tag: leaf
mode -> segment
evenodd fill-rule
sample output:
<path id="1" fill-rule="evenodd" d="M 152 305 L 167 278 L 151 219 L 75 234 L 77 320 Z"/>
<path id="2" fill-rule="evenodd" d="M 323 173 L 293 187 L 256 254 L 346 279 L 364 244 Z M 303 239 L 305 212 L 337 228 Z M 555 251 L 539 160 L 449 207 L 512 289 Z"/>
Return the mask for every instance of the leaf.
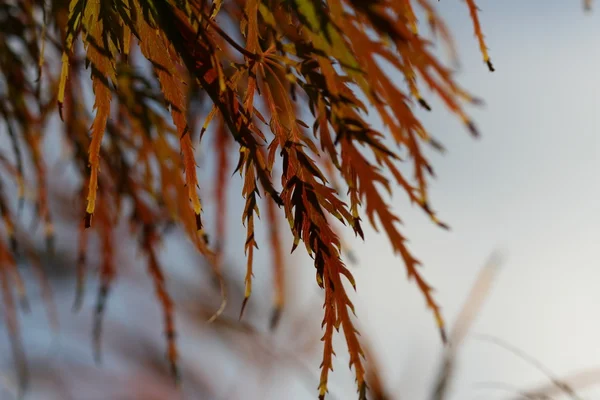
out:
<path id="1" fill-rule="evenodd" d="M 488 54 L 488 50 L 486 45 L 479 20 L 478 13 L 478 8 L 474 0 L 464 0 L 467 4 L 474 28 L 474 32 L 478 40 L 481 52 L 483 56 L 483 60 L 487 65 L 490 71 L 494 73 L 495 69 Z"/>
<path id="2" fill-rule="evenodd" d="M 425 21 L 455 58 L 455 45 L 442 17 L 428 0 L 398 1 L 320 0 L 213 2 L 157 0 L 72 0 L 47 4 L 43 2 L 8 3 L 0 7 L 0 37 L 0 78 L 7 88 L 0 98 L 0 121 L 7 126 L 14 159 L 0 157 L 0 166 L 15 181 L 20 208 L 27 193 L 36 193 L 37 212 L 49 245 L 53 243 L 55 214 L 49 208 L 51 194 L 42 143 L 49 122 L 56 110 L 64 122 L 63 165 L 70 160 L 83 186 L 73 194 L 86 195 L 84 224 L 71 226 L 78 231 L 75 310 L 80 307 L 85 281 L 89 233 L 93 214 L 102 252 L 94 331 L 96 354 L 100 354 L 102 319 L 109 293 L 118 273 L 114 258 L 116 228 L 123 218 L 139 240 L 163 315 L 169 366 L 174 376 L 179 374 L 172 302 L 166 289 L 164 267 L 158 264 L 159 245 L 170 228 L 180 227 L 210 266 L 221 287 L 222 303 L 209 321 L 215 320 L 225 308 L 227 296 L 221 271 L 224 243 L 228 236 L 225 224 L 231 155 L 240 154 L 235 172 L 241 172 L 244 210 L 246 269 L 243 311 L 251 296 L 259 221 L 259 197 L 263 196 L 274 280 L 271 326 L 275 326 L 286 303 L 283 233 L 278 224 L 280 208 L 287 220 L 292 239 L 292 252 L 302 245 L 313 260 L 317 283 L 325 292 L 323 356 L 318 396 L 325 397 L 333 355 L 333 331 L 342 328 L 360 399 L 366 396 L 364 354 L 354 325 L 354 309 L 342 276 L 356 289 L 356 283 L 342 257 L 352 259 L 340 239 L 347 228 L 363 239 L 363 220 L 386 235 L 434 315 L 442 336 L 445 330 L 441 311 L 398 224 L 401 218 L 381 189 L 392 195 L 396 185 L 439 227 L 447 228 L 434 211 L 429 196 L 430 177 L 435 176 L 423 146 L 444 150 L 416 114 L 415 106 L 430 110 L 430 98 L 440 101 L 475 137 L 479 134 L 465 107 L 480 102 L 457 83 L 453 71 L 439 59 L 421 25 Z M 195 152 L 199 139 L 213 135 L 216 164 L 215 181 L 216 249 L 209 242 L 212 226 L 203 226 L 200 187 Z M 492 70 L 475 0 L 465 0 L 484 60 Z M 14 232 L 19 223 L 2 198 L 0 204 L 7 242 L 13 252 L 18 248 Z M 2 271 L 3 285 L 14 286 L 23 303 L 27 297 L 17 268 L 8 261 Z M 18 335 L 12 297 L 5 297 L 10 330 Z M 94 100 L 93 110 L 86 107 L 90 79 Z M 24 180 L 31 164 L 35 177 L 31 183 Z M 52 59 L 49 54 L 61 54 L 60 69 Z M 207 130 L 216 115 L 219 122 L 215 129 Z M 377 118 L 383 123 L 380 131 L 372 122 Z M 24 72 L 35 66 L 37 77 Z M 402 165 L 414 170 L 409 176 Z"/>

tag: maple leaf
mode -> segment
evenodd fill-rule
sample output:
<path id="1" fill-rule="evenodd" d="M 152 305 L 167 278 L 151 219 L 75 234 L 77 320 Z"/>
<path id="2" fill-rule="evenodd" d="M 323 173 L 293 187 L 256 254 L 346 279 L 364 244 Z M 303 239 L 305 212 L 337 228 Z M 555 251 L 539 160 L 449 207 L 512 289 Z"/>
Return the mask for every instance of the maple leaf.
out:
<path id="1" fill-rule="evenodd" d="M 423 151 L 424 144 L 442 150 L 415 114 L 415 105 L 432 110 L 422 91 L 425 86 L 476 136 L 478 132 L 464 107 L 479 102 L 457 83 L 452 72 L 431 50 L 432 42 L 422 34 L 419 17 L 424 14 L 434 36 L 439 34 L 454 60 L 456 52 L 452 36 L 435 6 L 427 0 L 381 0 L 370 2 L 355 0 L 239 0 L 206 2 L 197 0 L 73 0 L 48 4 L 36 1 L 0 4 L 0 70 L 7 84 L 7 93 L 0 93 L 0 120 L 6 123 L 15 162 L 0 156 L 0 164 L 15 182 L 19 204 L 26 202 L 25 153 L 30 154 L 35 174 L 37 219 L 42 220 L 49 248 L 55 237 L 46 180 L 48 174 L 42 149 L 43 131 L 55 111 L 62 118 L 67 161 L 72 161 L 81 180 L 77 195 L 86 197 L 78 230 L 75 309 L 82 306 L 90 232 L 97 233 L 102 251 L 100 282 L 94 322 L 95 351 L 99 358 L 102 318 L 110 290 L 119 271 L 114 259 L 115 231 L 119 219 L 127 219 L 147 260 L 147 268 L 162 309 L 168 360 L 174 378 L 179 376 L 173 305 L 157 249 L 168 227 L 179 225 L 198 251 L 208 260 L 221 284 L 222 303 L 211 319 L 219 317 L 227 301 L 221 274 L 226 215 L 226 189 L 232 166 L 230 154 L 240 154 L 235 172 L 241 173 L 246 262 L 245 293 L 239 317 L 251 296 L 255 253 L 259 245 L 255 232 L 261 206 L 265 209 L 274 280 L 272 324 L 274 328 L 285 306 L 283 235 L 277 221 L 285 216 L 293 239 L 292 251 L 302 244 L 313 260 L 317 283 L 324 290 L 323 347 L 319 395 L 323 399 L 332 365 L 334 332 L 342 328 L 361 399 L 366 396 L 364 353 L 350 313 L 354 309 L 343 282 L 356 283 L 345 264 L 340 237 L 344 231 L 333 227 L 334 218 L 362 239 L 364 220 L 385 234 L 432 311 L 443 338 L 445 333 L 441 311 L 398 225 L 400 217 L 379 191 L 391 192 L 393 182 L 438 226 L 447 228 L 433 210 L 428 197 L 428 179 L 434 172 Z M 0 244 L 2 290 L 17 362 L 24 365 L 12 290 L 13 286 L 23 303 L 27 296 L 12 258 L 18 244 L 14 234 L 18 221 L 1 192 L 0 209 L 9 245 Z M 201 195 L 209 184 L 200 186 L 195 149 L 203 135 L 214 135 L 216 216 L 216 248 L 209 244 L 209 228 L 203 224 Z M 475 0 L 465 0 L 484 61 L 493 72 Z M 367 114 L 375 111 L 385 126 L 381 131 L 375 130 Z M 411 162 L 415 174 L 411 177 L 401 172 L 400 163 Z M 86 110 L 84 94 L 93 93 L 94 109 Z M 21 41 L 20 52 L 5 44 L 8 38 Z M 37 82 L 23 71 L 35 64 Z M 60 54 L 60 69 L 50 55 Z M 391 144 L 406 151 L 406 161 Z"/>

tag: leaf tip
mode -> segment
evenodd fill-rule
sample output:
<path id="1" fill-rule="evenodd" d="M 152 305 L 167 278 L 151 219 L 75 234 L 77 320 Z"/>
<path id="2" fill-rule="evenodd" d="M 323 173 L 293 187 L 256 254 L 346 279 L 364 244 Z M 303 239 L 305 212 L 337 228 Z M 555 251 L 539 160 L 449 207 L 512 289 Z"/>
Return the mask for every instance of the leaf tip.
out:
<path id="1" fill-rule="evenodd" d="M 87 229 L 91 227 L 92 220 L 93 214 L 88 212 L 85 213 L 84 221 L 84 225 L 85 229 Z"/>
<path id="2" fill-rule="evenodd" d="M 448 340 L 446 331 L 444 327 L 442 325 L 440 328 L 440 334 L 442 342 L 445 345 L 443 346 L 447 346 L 448 344 Z"/>
<path id="3" fill-rule="evenodd" d="M 472 121 L 468 120 L 466 122 L 467 127 L 471 134 L 474 138 L 480 138 L 480 136 L 481 136 L 479 131 L 475 124 Z"/>
<path id="4" fill-rule="evenodd" d="M 422 98 L 419 98 L 418 101 L 421 106 L 428 111 L 431 111 L 432 109 L 428 103 Z"/>
<path id="5" fill-rule="evenodd" d="M 240 312 L 239 318 L 240 322 L 242 318 L 249 299 L 249 296 L 245 296 L 244 300 L 243 300 Z"/>
<path id="6" fill-rule="evenodd" d="M 63 102 L 59 101 L 57 101 L 58 109 L 59 116 L 62 122 L 63 121 L 64 123 L 63 110 Z"/>
<path id="7" fill-rule="evenodd" d="M 201 231 L 203 226 L 201 218 L 201 215 L 199 213 L 195 213 L 195 218 L 197 231 Z"/>

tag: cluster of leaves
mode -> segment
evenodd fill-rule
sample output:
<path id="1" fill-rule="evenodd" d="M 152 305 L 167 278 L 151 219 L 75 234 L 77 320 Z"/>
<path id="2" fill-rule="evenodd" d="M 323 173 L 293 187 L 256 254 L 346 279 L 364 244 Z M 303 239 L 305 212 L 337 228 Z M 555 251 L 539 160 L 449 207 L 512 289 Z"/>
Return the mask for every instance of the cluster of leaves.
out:
<path id="1" fill-rule="evenodd" d="M 164 314 L 169 360 L 173 374 L 178 376 L 173 307 L 156 254 L 165 227 L 180 223 L 199 252 L 209 260 L 218 279 L 221 273 L 222 244 L 225 239 L 225 181 L 233 169 L 229 155 L 239 153 L 236 171 L 242 176 L 247 263 L 245 305 L 251 294 L 254 249 L 258 248 L 254 230 L 260 207 L 266 207 L 275 278 L 273 326 L 283 308 L 283 252 L 276 220 L 280 211 L 286 217 L 294 240 L 292 251 L 302 242 L 314 261 L 317 283 L 325 291 L 323 351 L 319 396 L 324 399 L 332 363 L 334 330 L 343 330 L 361 399 L 366 393 L 364 356 L 352 318 L 353 307 L 343 281 L 355 283 L 342 258 L 340 239 L 333 217 L 362 237 L 361 221 L 364 214 L 375 229 L 382 228 L 434 314 L 443 339 L 445 326 L 439 309 L 398 226 L 399 219 L 380 190 L 392 191 L 389 176 L 438 226 L 447 227 L 435 217 L 427 196 L 427 179 L 434 173 L 423 152 L 424 144 L 441 149 L 414 114 L 414 106 L 430 107 L 420 93 L 425 85 L 477 136 L 477 130 L 463 109 L 466 104 L 478 102 L 457 84 L 451 71 L 432 53 L 432 43 L 421 34 L 417 16 L 421 14 L 450 49 L 455 49 L 448 29 L 429 0 L 376 1 L 342 0 L 78 0 L 46 2 L 29 0 L 3 2 L 0 9 L 0 69 L 4 86 L 0 92 L 0 118 L 10 135 L 14 161 L 2 155 L 0 162 L 17 183 L 20 204 L 26 193 L 21 144 L 29 151 L 36 171 L 36 209 L 51 247 L 53 230 L 47 203 L 45 169 L 39 143 L 55 110 L 63 122 L 65 146 L 81 180 L 82 213 L 78 265 L 78 292 L 75 305 L 79 307 L 85 274 L 86 249 L 90 232 L 97 234 L 103 248 L 95 326 L 97 353 L 105 301 L 118 271 L 113 258 L 113 232 L 118 220 L 126 217 L 143 250 Z M 202 206 L 194 149 L 213 120 L 217 176 L 216 247 L 210 246 L 202 220 Z M 11 250 L 0 241 L 3 262 L 0 272 L 10 328 L 19 336 L 8 276 L 18 284 L 20 278 L 12 255 L 18 248 L 13 233 L 14 217 L 2 191 L 0 205 Z M 474 0 L 465 0 L 486 65 L 493 71 L 483 37 Z M 400 150 L 406 153 L 415 171 L 412 179 L 400 171 Z M 376 131 L 366 113 L 371 107 L 384 122 L 385 132 Z M 88 82 L 93 90 L 95 114 L 85 107 Z M 395 74 L 405 77 L 405 86 L 395 85 Z M 200 127 L 197 113 L 206 111 L 205 123 Z M 61 64 L 51 61 L 61 54 Z"/>

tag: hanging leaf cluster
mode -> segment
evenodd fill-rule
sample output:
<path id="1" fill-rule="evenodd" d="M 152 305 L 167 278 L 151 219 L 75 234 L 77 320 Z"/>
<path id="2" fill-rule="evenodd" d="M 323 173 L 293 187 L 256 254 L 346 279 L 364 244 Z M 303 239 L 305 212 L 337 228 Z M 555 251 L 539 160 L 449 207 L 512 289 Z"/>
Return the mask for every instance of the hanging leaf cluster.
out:
<path id="1" fill-rule="evenodd" d="M 0 155 L 3 171 L 17 183 L 19 205 L 27 198 L 23 154 L 27 150 L 35 171 L 35 209 L 51 248 L 54 229 L 48 206 L 45 163 L 40 146 L 52 116 L 59 114 L 65 157 L 74 167 L 80 179 L 81 216 L 75 308 L 80 308 L 86 273 L 88 235 L 97 235 L 103 248 L 94 332 L 96 351 L 100 355 L 101 316 L 118 268 L 114 261 L 114 231 L 118 221 L 126 217 L 144 255 L 164 316 L 169 362 L 174 377 L 179 375 L 173 306 L 157 254 L 166 226 L 181 225 L 198 251 L 212 264 L 216 278 L 221 278 L 222 249 L 226 236 L 225 186 L 233 171 L 242 177 L 244 206 L 240 216 L 246 232 L 245 251 L 247 259 L 245 306 L 252 293 L 253 259 L 259 244 L 254 232 L 261 211 L 266 212 L 274 275 L 273 327 L 284 308 L 284 252 L 278 218 L 285 215 L 293 240 L 292 252 L 301 244 L 313 259 L 317 283 L 324 291 L 323 344 L 319 397 L 325 398 L 334 354 L 333 339 L 335 331 L 343 331 L 360 398 L 366 397 L 364 356 L 353 320 L 353 308 L 345 282 L 356 285 L 342 255 L 341 228 L 345 226 L 362 238 L 364 221 L 385 234 L 432 311 L 444 339 L 444 324 L 440 310 L 399 227 L 400 220 L 387 197 L 396 185 L 438 225 L 446 228 L 431 208 L 426 189 L 433 170 L 424 153 L 424 146 L 442 149 L 415 114 L 415 107 L 431 108 L 422 93 L 426 89 L 456 115 L 474 137 L 479 133 L 463 108 L 477 101 L 457 83 L 451 70 L 437 56 L 425 31 L 430 31 L 454 53 L 454 44 L 445 23 L 430 0 L 214 0 L 73 0 L 67 1 L 15 0 L 0 4 L 0 120 L 9 135 L 12 152 Z M 15 344 L 19 337 L 12 287 L 25 299 L 14 255 L 19 247 L 14 235 L 15 213 L 9 206 L 10 191 L 0 191 L 0 207 L 8 244 L 0 240 L 0 275 L 6 318 Z M 206 135 L 212 135 L 216 168 L 215 247 L 203 223 L 202 187 L 198 179 L 195 149 Z M 474 0 L 465 0 L 485 64 L 493 71 Z M 374 114 L 383 122 L 383 130 L 373 128 Z M 411 165 L 412 176 L 400 168 L 403 163 Z M 93 111 L 85 106 L 92 96 Z M 18 360 L 23 351 L 15 345 Z"/>

